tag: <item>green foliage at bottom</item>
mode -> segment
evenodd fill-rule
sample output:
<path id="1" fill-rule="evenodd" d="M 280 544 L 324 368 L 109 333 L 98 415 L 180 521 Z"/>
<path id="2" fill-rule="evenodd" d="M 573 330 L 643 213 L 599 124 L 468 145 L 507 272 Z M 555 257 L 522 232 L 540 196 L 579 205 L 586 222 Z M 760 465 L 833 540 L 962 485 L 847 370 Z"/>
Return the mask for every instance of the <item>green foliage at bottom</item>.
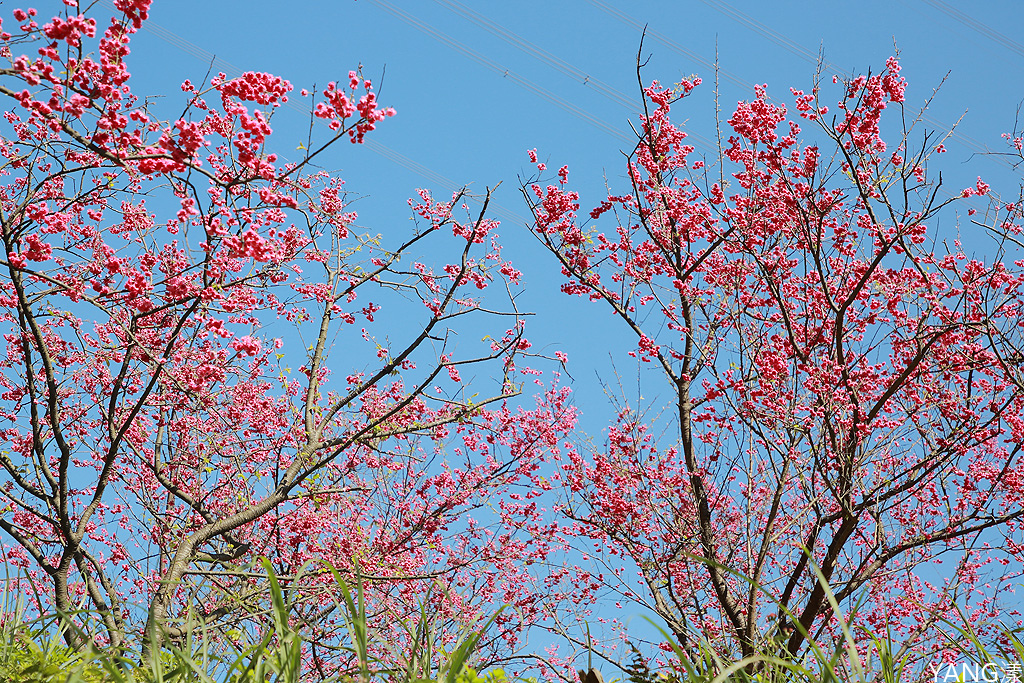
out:
<path id="1" fill-rule="evenodd" d="M 343 616 L 348 638 L 344 648 L 356 664 L 354 671 L 327 678 L 302 670 L 302 638 L 289 624 L 291 609 L 269 563 L 264 560 L 270 587 L 273 623 L 252 643 L 239 646 L 228 640 L 226 651 L 207 641 L 205 629 L 193 629 L 178 647 L 169 645 L 151 662 L 144 662 L 140 648 L 102 649 L 87 647 L 79 651 L 64 644 L 65 629 L 77 627 L 52 615 L 25 622 L 19 599 L 12 606 L 9 593 L 0 600 L 0 683 L 299 683 L 306 680 L 328 683 L 508 683 L 504 671 L 497 669 L 481 673 L 471 667 L 471 658 L 483 634 L 493 621 L 456 642 L 450 652 L 435 648 L 431 618 L 423 607 L 418 622 L 404 625 L 413 643 L 411 652 L 397 652 L 387 643 L 371 642 L 362 583 L 350 587 L 333 568 L 329 567 L 337 583 L 339 613 Z M 378 660 L 373 653 L 382 650 L 391 654 L 391 659 L 409 663 L 399 670 Z"/>
<path id="2" fill-rule="evenodd" d="M 511 683 L 504 670 L 496 668 L 481 672 L 472 666 L 472 657 L 483 634 L 494 620 L 455 643 L 450 650 L 440 649 L 435 641 L 433 624 L 424 606 L 418 619 L 404 625 L 410 646 L 398 652 L 393 644 L 372 641 L 372 630 L 368 628 L 365 596 L 361 583 L 351 587 L 332 568 L 339 595 L 337 607 L 347 629 L 344 647 L 355 666 L 346 673 L 326 678 L 302 669 L 302 638 L 289 624 L 290 607 L 267 562 L 273 622 L 254 642 L 217 649 L 206 637 L 206 629 L 195 629 L 177 647 L 168 645 L 152 663 L 142 663 L 141 651 L 129 647 L 121 650 L 88 648 L 79 651 L 65 645 L 64 629 L 73 627 L 51 615 L 24 622 L 20 603 L 11 605 L 7 594 L 0 601 L 0 683 L 298 683 L 309 680 L 318 683 Z M 682 651 L 669 633 L 661 632 L 677 658 L 666 666 L 654 666 L 634 649 L 631 662 L 622 664 L 621 677 L 607 676 L 608 683 L 823 683 L 900 683 L 930 679 L 923 664 L 898 655 L 889 633 L 855 641 L 848 621 L 842 617 L 832 593 L 826 590 L 835 614 L 840 615 L 841 637 L 828 649 L 813 643 L 799 659 L 780 658 L 777 652 L 764 652 L 735 661 L 725 661 L 707 641 L 695 657 Z M 962 613 L 958 623 L 942 619 L 938 624 L 950 648 L 965 662 L 1024 662 L 1024 629 L 1008 630 L 984 642 Z M 536 679 L 520 677 L 518 683 L 536 683 Z M 387 653 L 386 661 L 377 658 L 380 652 Z"/>

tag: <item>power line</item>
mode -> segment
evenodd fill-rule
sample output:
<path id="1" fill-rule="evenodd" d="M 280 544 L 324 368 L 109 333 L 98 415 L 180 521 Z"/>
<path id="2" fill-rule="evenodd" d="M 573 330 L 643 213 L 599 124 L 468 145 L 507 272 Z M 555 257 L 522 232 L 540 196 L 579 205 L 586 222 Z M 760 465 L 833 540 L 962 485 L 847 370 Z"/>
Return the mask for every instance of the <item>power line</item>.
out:
<path id="1" fill-rule="evenodd" d="M 945 2 L 941 0 L 922 0 L 922 1 L 961 23 L 1024 58 L 1024 45 L 1014 40 L 994 29 L 976 20 Z"/>
<path id="2" fill-rule="evenodd" d="M 814 64 L 818 64 L 845 78 L 850 78 L 850 73 L 825 60 L 822 56 L 813 53 L 787 37 L 721 0 L 699 0 L 703 3 L 741 23 L 797 56 Z M 975 152 L 985 154 L 992 152 L 987 145 L 963 133 L 950 128 L 922 111 L 921 119 L 939 130 L 949 130 L 951 137 L 957 139 Z M 994 161 L 1012 169 L 1012 164 L 1004 158 L 996 156 Z M 940 0 L 924 0 L 928 2 L 937 2 Z M 587 0 L 594 3 L 598 0 Z"/>
<path id="3" fill-rule="evenodd" d="M 626 143 L 635 142 L 615 128 L 602 121 L 580 108 L 496 62 L 465 46 L 458 41 L 417 18 L 396 7 L 386 0 L 369 0 L 399 19 L 494 72 L 541 97 L 608 134 Z"/>
<path id="4" fill-rule="evenodd" d="M 143 29 L 178 49 L 224 72 L 226 76 L 233 78 L 242 74 L 243 70 L 151 20 L 147 20 L 143 25 Z M 382 157 L 453 193 L 461 190 L 464 186 L 385 145 L 369 137 L 363 140 L 363 145 Z M 495 212 L 512 221 L 519 222 L 523 219 L 507 208 L 492 201 L 489 205 Z M 308 115 L 309 111 L 290 99 L 283 106 L 304 115 Z M 115 12 L 120 11 L 115 8 L 110 0 L 98 0 L 98 4 Z"/>
<path id="5" fill-rule="evenodd" d="M 455 0 L 433 0 L 438 4 L 444 6 L 504 41 L 585 85 L 591 87 L 609 99 L 632 112 L 637 112 L 636 100 L 626 95 L 619 90 L 569 63 L 460 3 Z"/>
<path id="6" fill-rule="evenodd" d="M 702 2 L 762 35 L 791 52 L 813 63 L 817 63 L 820 56 L 764 24 L 754 19 L 745 13 L 720 0 L 699 0 Z M 840 75 L 849 78 L 849 74 L 843 71 L 836 71 Z"/>
<path id="7" fill-rule="evenodd" d="M 489 32 L 522 51 L 586 85 L 592 85 L 594 89 L 607 98 L 625 108 L 632 113 L 639 113 L 635 100 L 613 86 L 607 84 L 513 32 L 454 0 L 433 0 Z M 696 142 L 708 152 L 714 152 L 717 148 L 717 144 L 695 132 L 687 131 L 687 136 Z"/>
<path id="8" fill-rule="evenodd" d="M 587 0 L 587 2 L 623 23 L 649 35 L 665 45 L 677 53 L 690 59 L 710 70 L 715 71 L 736 85 L 746 89 L 751 88 L 750 83 L 726 70 L 722 69 L 715 63 L 688 49 L 657 30 L 650 28 L 639 22 L 629 15 L 601 0 Z"/>

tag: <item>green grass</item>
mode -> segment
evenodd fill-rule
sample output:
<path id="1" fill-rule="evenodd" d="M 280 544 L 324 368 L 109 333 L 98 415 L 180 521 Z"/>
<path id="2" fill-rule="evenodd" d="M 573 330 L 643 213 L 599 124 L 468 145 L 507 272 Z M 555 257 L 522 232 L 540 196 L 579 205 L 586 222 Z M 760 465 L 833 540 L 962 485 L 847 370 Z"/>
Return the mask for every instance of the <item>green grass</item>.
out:
<path id="1" fill-rule="evenodd" d="M 356 664 L 354 670 L 326 677 L 302 669 L 302 636 L 289 625 L 290 607 L 268 562 L 264 561 L 270 584 L 273 623 L 252 643 L 243 647 L 222 638 L 215 643 L 203 625 L 189 632 L 180 646 L 165 645 L 159 656 L 148 663 L 142 656 L 140 647 L 130 645 L 116 650 L 90 647 L 78 652 L 65 645 L 65 629 L 76 628 L 70 620 L 49 615 L 26 621 L 23 601 L 6 591 L 0 604 L 0 682 L 27 683 L 294 683 L 305 681 L 357 683 L 505 683 L 504 671 L 494 670 L 481 675 L 471 666 L 472 655 L 493 617 L 482 629 L 469 633 L 447 651 L 437 646 L 431 617 L 424 606 L 417 621 L 403 625 L 411 636 L 411 649 L 397 654 L 389 643 L 374 642 L 368 624 L 362 583 L 350 587 L 332 567 L 331 571 L 338 587 L 338 603 L 346 631 L 343 648 Z M 402 668 L 387 664 L 373 652 L 388 652 L 388 661 L 404 661 Z"/>
<path id="2" fill-rule="evenodd" d="M 341 649 L 354 665 L 344 673 L 326 677 L 302 668 L 303 637 L 289 625 L 290 606 L 268 562 L 263 561 L 269 577 L 272 623 L 246 645 L 211 637 L 212 631 L 201 624 L 176 645 L 166 645 L 155 660 L 144 661 L 139 647 L 131 645 L 116 650 L 89 647 L 79 652 L 65 645 L 65 629 L 74 628 L 72 620 L 49 615 L 26 621 L 23 598 L 5 591 L 0 604 L 0 682 L 27 683 L 296 683 L 308 681 L 347 683 L 508 683 L 501 669 L 479 672 L 473 668 L 473 656 L 481 638 L 497 614 L 483 628 L 469 633 L 445 651 L 435 640 L 436 627 L 424 604 L 417 619 L 400 625 L 406 630 L 405 647 L 381 641 L 368 626 L 365 595 L 362 584 L 349 585 L 330 567 L 337 589 L 337 604 L 344 626 Z M 810 646 L 795 662 L 768 652 L 733 661 L 724 661 L 709 642 L 704 642 L 696 661 L 686 656 L 667 632 L 661 632 L 676 654 L 669 666 L 653 668 L 638 654 L 618 677 L 606 674 L 606 683 L 725 683 L 914 683 L 934 680 L 924 663 L 897 658 L 891 634 L 868 634 L 860 639 L 860 649 L 848 620 L 843 617 L 831 593 L 827 592 L 842 633 L 828 648 L 808 639 Z M 994 638 L 983 638 L 959 611 L 954 619 L 939 620 L 937 627 L 960 662 L 1024 662 L 1024 629 L 1004 630 Z"/>

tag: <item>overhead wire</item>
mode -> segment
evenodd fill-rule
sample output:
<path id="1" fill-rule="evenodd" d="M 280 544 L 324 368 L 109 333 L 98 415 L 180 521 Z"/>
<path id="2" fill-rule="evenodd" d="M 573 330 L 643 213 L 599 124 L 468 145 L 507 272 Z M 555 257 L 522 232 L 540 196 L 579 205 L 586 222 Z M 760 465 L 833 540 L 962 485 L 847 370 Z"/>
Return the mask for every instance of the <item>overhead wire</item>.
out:
<path id="1" fill-rule="evenodd" d="M 637 100 L 626 95 L 616 88 L 589 74 L 495 22 L 455 0 L 434 0 L 435 3 L 447 8 L 507 43 L 543 62 L 564 74 L 597 91 L 609 99 L 633 112 L 638 111 Z"/>
<path id="2" fill-rule="evenodd" d="M 147 20 L 143 25 L 143 30 L 150 33 L 178 49 L 218 69 L 231 78 L 241 75 L 243 70 L 190 41 L 151 20 Z M 453 193 L 463 189 L 464 185 L 459 184 L 442 174 L 369 137 L 365 137 L 362 144 L 378 155 Z M 525 220 L 509 209 L 492 201 L 488 204 L 494 211 L 509 220 L 520 222 Z M 290 98 L 283 106 L 307 116 L 310 110 L 302 107 Z M 112 11 L 118 11 L 110 0 L 98 0 L 98 4 Z"/>
<path id="3" fill-rule="evenodd" d="M 802 59 L 831 70 L 838 75 L 847 79 L 851 73 L 826 60 L 822 56 L 812 52 L 787 37 L 732 6 L 723 0 L 699 0 L 703 3 L 753 30 Z M 925 112 L 922 112 L 921 119 L 939 130 L 950 132 L 950 136 L 959 141 L 976 153 L 988 154 L 992 151 L 988 146 L 966 134 L 944 124 Z M 995 161 L 1007 167 L 1013 167 L 1010 162 L 999 156 L 994 156 Z M 593 4 L 599 0 L 587 0 Z M 924 0 L 929 3 L 934 0 Z"/>
<path id="4" fill-rule="evenodd" d="M 630 143 L 634 141 L 615 128 L 595 117 L 588 112 L 474 50 L 412 15 L 398 8 L 386 0 L 368 0 L 397 18 L 485 67 L 559 107 L 571 114 L 623 142 Z"/>
<path id="5" fill-rule="evenodd" d="M 369 0 L 374 4 L 411 26 L 496 73 L 608 134 L 622 142 L 635 143 L 633 139 L 581 108 L 528 79 L 464 45 L 450 36 L 385 0 Z M 588 85 L 592 85 L 597 92 L 632 112 L 636 111 L 634 101 L 620 91 L 534 44 L 454 0 L 436 0 L 441 4 L 521 50 Z M 152 21 L 147 21 L 142 27 L 170 44 L 212 64 L 217 64 L 227 73 L 240 74 L 241 70 Z M 451 180 L 373 140 L 367 139 L 364 143 L 377 153 L 448 189 L 461 187 Z M 714 151 L 718 146 L 699 134 L 687 132 L 695 143 L 707 151 Z M 495 208 L 510 217 L 516 215 L 498 204 Z M 113 8 L 111 0 L 98 0 L 101 5 Z M 298 106 L 289 101 L 285 106 L 302 111 Z"/>
<path id="6" fill-rule="evenodd" d="M 922 0 L 922 1 L 950 17 L 1020 56 L 1024 57 L 1024 45 L 955 8 L 942 0 Z"/>
<path id="7" fill-rule="evenodd" d="M 816 63 L 820 55 L 805 48 L 781 33 L 754 19 L 749 15 L 733 7 L 725 2 L 721 2 L 717 0 L 699 0 L 702 2 L 766 37 L 773 42 L 794 54 Z M 848 78 L 848 72 L 838 72 Z"/>
<path id="8" fill-rule="evenodd" d="M 751 83 L 726 69 L 721 68 L 720 64 L 709 60 L 697 53 L 690 50 L 663 33 L 641 23 L 632 17 L 606 2 L 602 0 L 585 0 L 591 5 L 611 16 L 620 22 L 635 29 L 645 35 L 650 36 L 675 52 L 693 61 L 711 71 L 715 72 L 716 76 L 746 90 L 752 89 Z M 719 145 L 696 133 L 688 130 L 688 135 L 699 141 L 707 148 L 711 150 L 718 150 Z M 768 100 L 776 101 L 769 95 Z"/>
<path id="9" fill-rule="evenodd" d="M 587 0 L 588 3 L 616 19 L 621 23 L 625 24 L 654 38 L 677 53 L 710 70 L 715 71 L 722 77 L 738 86 L 749 89 L 751 83 L 722 68 L 714 62 L 708 60 L 699 54 L 688 49 L 657 30 L 645 25 L 613 6 L 602 0 Z"/>
<path id="10" fill-rule="evenodd" d="M 520 36 L 514 32 L 465 6 L 456 0 L 433 0 L 438 4 L 447 8 L 520 50 L 585 85 L 593 87 L 597 92 L 626 109 L 631 113 L 638 113 L 639 109 L 636 98 L 632 98 L 620 90 L 606 83 Z M 707 152 L 714 152 L 718 145 L 705 137 L 692 131 L 687 131 L 687 135 Z"/>

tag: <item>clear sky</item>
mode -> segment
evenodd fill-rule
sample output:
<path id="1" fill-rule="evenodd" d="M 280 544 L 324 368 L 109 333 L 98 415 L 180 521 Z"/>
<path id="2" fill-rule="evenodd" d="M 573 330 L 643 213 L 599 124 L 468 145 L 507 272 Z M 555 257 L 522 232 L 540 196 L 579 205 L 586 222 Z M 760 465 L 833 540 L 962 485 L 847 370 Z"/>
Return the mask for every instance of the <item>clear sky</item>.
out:
<path id="1" fill-rule="evenodd" d="M 1001 133 L 1012 130 L 1024 90 L 1024 0 L 945 2 L 941 0 L 772 1 L 534 0 L 476 2 L 449 0 L 155 0 L 150 24 L 133 43 L 134 92 L 164 94 L 172 112 L 181 108 L 179 85 L 185 78 L 201 81 L 216 54 L 212 72 L 268 71 L 292 81 L 297 90 L 340 80 L 360 64 L 379 87 L 381 103 L 398 109 L 362 146 L 340 143 L 322 163 L 345 177 L 363 228 L 398 240 L 410 225 L 406 199 L 422 186 L 448 197 L 454 187 L 469 183 L 476 192 L 501 183 L 497 198 L 506 253 L 525 274 L 520 308 L 538 313 L 528 324 L 528 335 L 539 350 L 568 352 L 584 428 L 598 441 L 610 409 L 595 380 L 612 381 L 609 353 L 615 349 L 618 371 L 635 378 L 605 310 L 558 293 L 558 270 L 529 234 L 516 176 L 532 172 L 525 150 L 535 148 L 552 169 L 567 163 L 585 211 L 603 199 L 605 177 L 619 193 L 625 188 L 621 150 L 631 147 L 629 121 L 639 101 L 635 69 L 642 26 L 647 26 L 644 79 L 669 83 L 697 74 L 705 81 L 692 97 L 672 109 L 677 120 L 686 120 L 700 151 L 711 152 L 701 141 L 715 138 L 715 62 L 717 53 L 723 118 L 761 82 L 777 100 L 791 104 L 790 87 L 810 90 L 819 52 L 824 55 L 825 103 L 834 104 L 831 75 L 881 69 L 898 47 L 908 88 L 908 112 L 913 112 L 942 85 L 921 126 L 944 133 L 961 120 L 941 162 L 951 191 L 970 185 L 981 174 L 997 190 L 1016 194 L 1019 178 L 1001 158 L 978 153 L 1002 149 Z M 277 152 L 287 158 L 304 139 L 306 120 L 296 110 L 275 116 Z"/>
<path id="2" fill-rule="evenodd" d="M 668 83 L 697 73 L 705 84 L 672 111 L 694 135 L 699 151 L 714 138 L 714 61 L 719 61 L 720 105 L 726 119 L 737 101 L 751 96 L 753 83 L 768 83 L 770 96 L 790 103 L 789 87 L 810 90 L 819 50 L 826 58 L 825 76 L 881 68 L 897 47 L 909 83 L 908 106 L 912 112 L 942 84 L 922 127 L 945 132 L 962 117 L 943 163 L 952 189 L 963 187 L 982 174 L 998 189 L 1015 190 L 1017 179 L 998 158 L 971 155 L 1001 146 L 1000 133 L 1011 130 L 1024 92 L 1024 3 L 1019 0 L 949 3 L 938 0 L 863 0 L 859 2 L 750 2 L 619 0 L 519 0 L 515 2 L 360 0 L 155 0 L 148 28 L 132 43 L 135 93 L 166 94 L 169 106 L 180 107 L 177 87 L 183 79 L 201 80 L 212 60 L 215 71 L 262 70 L 287 78 L 299 89 L 342 79 L 358 64 L 379 85 L 382 103 L 396 107 L 398 116 L 383 123 L 364 146 L 339 145 L 323 163 L 345 177 L 365 229 L 397 237 L 409 226 L 406 199 L 422 186 L 441 196 L 466 183 L 476 191 L 501 183 L 497 198 L 506 252 L 526 274 L 522 308 L 537 312 L 528 332 L 540 349 L 569 351 L 573 376 L 587 389 L 597 374 L 609 378 L 608 348 L 578 341 L 606 337 L 607 322 L 592 305 L 559 295 L 557 270 L 528 234 L 516 175 L 531 172 L 525 150 L 535 148 L 552 169 L 567 163 L 586 210 L 601 200 L 605 176 L 619 192 L 624 188 L 621 149 L 631 147 L 629 121 L 639 99 L 635 68 L 642 27 L 647 26 L 644 79 Z M 283 156 L 304 140 L 305 120 L 297 111 L 279 113 L 275 126 L 294 126 L 276 137 Z M 584 409 L 592 392 L 582 391 L 577 398 Z"/>

